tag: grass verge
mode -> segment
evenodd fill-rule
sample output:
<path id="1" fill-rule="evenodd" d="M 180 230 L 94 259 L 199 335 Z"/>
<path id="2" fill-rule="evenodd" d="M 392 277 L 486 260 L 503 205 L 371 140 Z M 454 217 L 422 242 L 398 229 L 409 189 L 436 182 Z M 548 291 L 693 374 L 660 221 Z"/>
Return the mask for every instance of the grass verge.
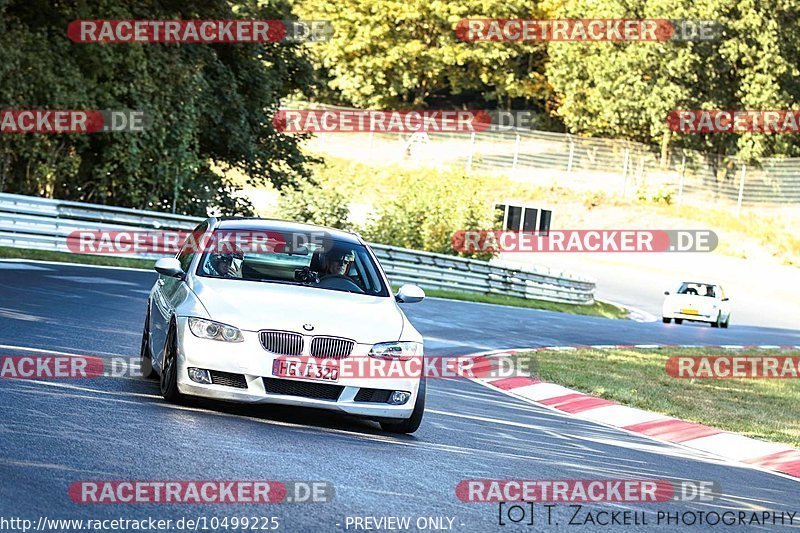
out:
<path id="1" fill-rule="evenodd" d="M 700 423 L 751 437 L 800 447 L 800 420 L 797 416 L 797 407 L 800 403 L 800 379 L 678 379 L 670 377 L 664 369 L 668 356 L 749 355 L 778 354 L 774 351 L 738 352 L 732 354 L 730 350 L 693 348 L 644 350 L 626 349 L 604 350 L 579 349 L 572 351 L 544 351 L 530 352 L 516 356 L 530 358 L 530 368 L 536 369 L 542 380 L 555 383 L 626 405 Z M 800 350 L 781 350 L 779 356 L 799 356 Z"/>
<path id="2" fill-rule="evenodd" d="M 533 299 L 528 299 L 512 296 L 492 294 L 483 294 L 433 289 L 425 289 L 426 296 L 463 301 L 484 303 L 546 310 L 580 315 L 597 316 L 606 318 L 623 319 L 628 316 L 628 311 L 611 303 L 595 301 L 593 305 L 580 305 Z M 400 286 L 394 286 L 395 292 Z"/>
<path id="3" fill-rule="evenodd" d="M 114 266 L 134 268 L 152 269 L 155 261 L 146 259 L 80 254 L 47 250 L 27 249 L 8 247 L 0 247 L 0 258 L 27 259 L 71 263 L 76 263 L 92 265 Z"/>
<path id="4" fill-rule="evenodd" d="M 497 304 L 540 309 L 576 314 L 598 316 L 610 318 L 623 318 L 627 317 L 627 311 L 614 305 L 603 302 L 597 302 L 589 306 L 556 303 L 540 300 L 532 300 L 509 296 L 475 294 L 452 291 L 426 290 L 426 294 L 430 296 L 457 300 Z M 0 258 L 13 258 L 109 266 L 117 266 L 133 268 L 152 269 L 154 261 L 145 259 L 79 254 L 46 250 L 23 249 L 8 247 L 0 247 Z"/>
<path id="5" fill-rule="evenodd" d="M 716 252 L 739 258 L 772 258 L 785 265 L 800 266 L 800 237 L 796 229 L 800 221 L 799 210 L 791 207 L 746 205 L 741 216 L 737 215 L 735 205 L 725 201 L 710 202 L 704 197 L 687 197 L 682 205 L 677 205 L 677 190 L 666 189 L 648 197 L 618 195 L 598 186 L 597 190 L 575 190 L 557 185 L 558 179 L 554 177 L 552 185 L 524 183 L 502 175 L 472 172 L 469 178 L 479 196 L 527 204 L 558 205 L 557 228 L 573 230 L 607 228 L 617 229 L 630 228 L 640 229 L 644 220 L 649 228 L 665 229 L 706 228 L 718 232 L 720 244 Z M 357 203 L 375 206 L 389 198 L 397 198 L 408 185 L 408 176 L 425 175 L 428 182 L 440 184 L 442 199 L 451 195 L 447 185 L 460 170 L 452 168 L 416 167 L 398 163 L 374 162 L 369 164 L 321 152 L 326 162 L 311 167 L 315 179 L 322 188 L 333 188 L 349 198 L 357 198 Z M 357 141 L 351 154 L 363 154 L 362 146 Z"/>

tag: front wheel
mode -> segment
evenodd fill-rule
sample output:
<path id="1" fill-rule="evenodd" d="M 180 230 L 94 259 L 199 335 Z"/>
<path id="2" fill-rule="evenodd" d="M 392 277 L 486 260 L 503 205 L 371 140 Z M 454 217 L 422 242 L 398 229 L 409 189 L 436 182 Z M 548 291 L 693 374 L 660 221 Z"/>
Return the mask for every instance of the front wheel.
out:
<path id="1" fill-rule="evenodd" d="M 142 334 L 142 338 L 140 350 L 140 366 L 142 376 L 147 379 L 152 379 L 158 376 L 153 368 L 152 363 L 152 353 L 150 348 L 149 335 L 150 326 L 149 322 L 150 318 L 150 307 L 148 301 L 148 308 L 146 314 L 145 322 Z"/>
<path id="2" fill-rule="evenodd" d="M 721 313 L 718 313 L 717 317 L 715 321 L 711 323 L 711 326 L 715 328 L 719 328 L 721 325 L 722 324 L 721 319 Z"/>
<path id="3" fill-rule="evenodd" d="M 666 317 L 662 317 L 662 322 L 666 324 L 669 324 L 671 321 L 671 319 Z"/>
<path id="4" fill-rule="evenodd" d="M 727 329 L 729 325 L 730 319 L 730 315 L 728 315 L 728 316 L 725 321 L 726 322 L 721 323 L 721 327 Z"/>
<path id="5" fill-rule="evenodd" d="M 421 378 L 419 388 L 415 405 L 411 415 L 408 419 L 397 422 L 380 422 L 381 428 L 385 431 L 393 433 L 407 434 L 414 433 L 420 426 L 424 414 L 426 390 L 426 383 L 425 378 Z"/>
<path id="6" fill-rule="evenodd" d="M 160 378 L 160 390 L 163 398 L 171 403 L 180 403 L 182 396 L 178 389 L 177 382 L 178 367 L 177 362 L 177 337 L 176 328 L 173 324 L 169 331 L 165 345 Z"/>
<path id="7" fill-rule="evenodd" d="M 675 323 L 679 325 L 683 323 L 683 319 L 675 318 Z"/>

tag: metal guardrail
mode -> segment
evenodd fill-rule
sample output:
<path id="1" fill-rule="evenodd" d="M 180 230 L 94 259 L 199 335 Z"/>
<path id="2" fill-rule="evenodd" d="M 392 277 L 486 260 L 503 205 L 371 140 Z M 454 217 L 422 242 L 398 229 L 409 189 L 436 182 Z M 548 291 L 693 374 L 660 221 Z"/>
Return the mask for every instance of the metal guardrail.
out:
<path id="1" fill-rule="evenodd" d="M 599 191 L 625 197 L 669 197 L 671 202 L 700 204 L 705 207 L 711 204 L 727 207 L 735 203 L 738 214 L 742 206 L 792 206 L 800 203 L 800 158 L 762 158 L 755 164 L 748 164 L 733 157 L 723 158 L 693 150 L 672 150 L 663 161 L 659 152 L 646 144 L 616 139 L 594 138 L 519 128 L 501 131 L 491 129 L 474 133 L 455 133 L 429 132 L 418 135 L 391 133 L 317 133 L 307 144 L 313 152 L 364 162 L 376 161 L 427 166 L 451 166 L 464 169 L 467 174 L 474 172 L 503 175 L 538 186 L 551 186 L 554 182 L 565 188 Z M 287 107 L 331 110 L 348 108 L 304 102 L 293 102 Z"/>
<path id="2" fill-rule="evenodd" d="M 387 275 L 393 283 L 416 283 L 423 288 L 489 294 L 507 295 L 565 303 L 590 304 L 594 301 L 595 283 L 590 280 L 561 273 L 555 274 L 545 270 L 508 268 L 482 261 L 447 255 L 406 249 L 378 244 L 371 244 Z M 0 246 L 40 249 L 68 252 L 67 235 L 79 230 L 95 231 L 100 230 L 116 231 L 152 229 L 159 230 L 192 230 L 203 218 L 148 211 L 0 193 Z M 152 258 L 158 255 L 133 255 L 137 257 Z"/>

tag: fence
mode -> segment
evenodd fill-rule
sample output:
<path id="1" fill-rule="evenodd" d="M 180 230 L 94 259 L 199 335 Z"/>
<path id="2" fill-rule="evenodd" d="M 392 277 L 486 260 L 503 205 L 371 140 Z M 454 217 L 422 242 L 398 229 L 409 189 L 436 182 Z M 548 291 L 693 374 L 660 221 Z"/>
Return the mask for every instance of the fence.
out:
<path id="1" fill-rule="evenodd" d="M 459 166 L 468 173 L 477 172 L 504 175 L 536 185 L 549 186 L 556 184 L 562 187 L 583 190 L 601 190 L 611 195 L 669 198 L 669 202 L 702 204 L 719 203 L 741 209 L 742 205 L 800 204 L 800 158 L 764 159 L 756 165 L 747 165 L 730 158 L 715 158 L 699 152 L 686 150 L 670 152 L 664 160 L 645 144 L 617 140 L 581 137 L 558 133 L 535 131 L 517 128 L 509 131 L 489 131 L 473 133 L 420 133 L 412 134 L 358 133 L 317 133 L 309 142 L 310 150 L 355 160 L 433 166 Z M 290 107 L 309 107 L 331 109 L 335 107 L 293 103 Z"/>
<path id="2" fill-rule="evenodd" d="M 391 281 L 395 283 L 416 283 L 424 288 L 490 294 L 501 294 L 559 302 L 589 304 L 593 302 L 595 283 L 590 280 L 562 273 L 552 273 L 544 269 L 513 269 L 480 261 L 377 244 L 371 244 Z M 190 230 L 200 222 L 201 218 L 81 203 L 2 193 L 0 197 L 0 246 L 42 249 L 69 252 L 66 241 L 68 234 L 80 230 L 94 230 L 123 231 L 151 229 L 156 230 Z"/>

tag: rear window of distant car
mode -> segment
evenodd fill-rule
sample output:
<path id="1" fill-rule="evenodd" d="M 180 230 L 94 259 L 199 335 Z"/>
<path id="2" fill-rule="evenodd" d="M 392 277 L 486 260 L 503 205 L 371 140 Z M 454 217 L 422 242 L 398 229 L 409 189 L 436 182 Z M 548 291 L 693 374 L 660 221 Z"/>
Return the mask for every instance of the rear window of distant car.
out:
<path id="1" fill-rule="evenodd" d="M 720 292 L 720 288 L 715 285 L 702 283 L 684 282 L 676 293 L 680 294 L 695 295 L 713 297 L 717 297 Z"/>

